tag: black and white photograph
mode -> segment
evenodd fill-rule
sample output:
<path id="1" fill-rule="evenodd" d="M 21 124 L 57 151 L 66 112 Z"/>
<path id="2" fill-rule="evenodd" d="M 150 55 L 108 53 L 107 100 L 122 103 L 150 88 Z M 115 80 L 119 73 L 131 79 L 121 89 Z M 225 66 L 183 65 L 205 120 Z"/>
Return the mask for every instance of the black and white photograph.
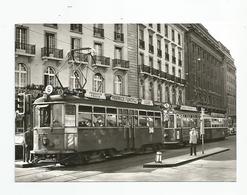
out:
<path id="1" fill-rule="evenodd" d="M 6 10 L 2 9 L 1 17 L 11 16 L 5 21 L 1 22 L 1 42 L 8 46 L 1 46 L 1 52 L 4 56 L 1 87 L 2 91 L 1 100 L 3 108 L 1 112 L 2 132 L 2 169 L 1 184 L 5 183 L 4 192 L 10 191 L 16 194 L 23 192 L 40 194 L 49 193 L 64 194 L 131 194 L 135 193 L 150 194 L 179 194 L 183 193 L 198 194 L 220 193 L 227 194 L 244 194 L 246 137 L 245 127 L 246 81 L 245 53 L 247 49 L 245 37 L 247 32 L 246 15 L 247 4 L 240 0 L 234 1 L 228 0 L 201 2 L 191 0 L 186 3 L 180 0 L 176 2 L 159 1 L 147 2 L 115 1 L 103 2 L 55 1 L 49 5 L 46 1 L 34 3 L 28 0 L 21 2 L 14 1 L 13 15 L 6 12 L 13 6 L 12 1 L 7 3 Z"/>

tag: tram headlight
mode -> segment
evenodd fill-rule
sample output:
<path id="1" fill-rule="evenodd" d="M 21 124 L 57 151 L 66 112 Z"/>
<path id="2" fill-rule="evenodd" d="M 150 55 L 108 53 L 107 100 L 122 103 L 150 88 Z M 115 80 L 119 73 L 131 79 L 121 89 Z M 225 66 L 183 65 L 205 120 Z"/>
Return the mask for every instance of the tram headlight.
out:
<path id="1" fill-rule="evenodd" d="M 46 146 L 49 144 L 49 140 L 45 135 L 42 139 L 42 143 L 45 147 Z"/>

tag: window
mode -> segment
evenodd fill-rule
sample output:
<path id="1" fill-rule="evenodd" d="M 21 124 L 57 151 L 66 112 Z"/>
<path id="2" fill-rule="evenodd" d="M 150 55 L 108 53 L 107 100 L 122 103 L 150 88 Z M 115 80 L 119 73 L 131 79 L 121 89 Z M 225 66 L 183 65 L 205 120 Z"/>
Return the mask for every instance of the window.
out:
<path id="1" fill-rule="evenodd" d="M 175 41 L 175 33 L 173 29 L 172 30 L 172 41 Z"/>
<path id="2" fill-rule="evenodd" d="M 140 40 L 144 40 L 144 30 L 143 29 L 139 29 L 139 38 Z"/>
<path id="3" fill-rule="evenodd" d="M 40 127 L 49 127 L 50 125 L 50 106 L 46 105 L 39 106 L 40 110 L 39 108 L 40 112 Z"/>
<path id="4" fill-rule="evenodd" d="M 27 70 L 25 65 L 21 63 L 20 63 L 16 65 L 15 68 L 15 86 L 18 87 L 23 87 L 27 86 Z"/>
<path id="5" fill-rule="evenodd" d="M 76 106 L 74 105 L 65 105 L 65 126 L 76 126 Z"/>
<path id="6" fill-rule="evenodd" d="M 81 79 L 80 75 L 78 71 L 74 71 L 70 78 L 70 88 L 73 89 L 80 89 L 81 87 L 80 83 Z"/>
<path id="7" fill-rule="evenodd" d="M 27 39 L 27 29 L 22 27 L 16 27 L 16 40 L 18 47 L 17 45 L 17 49 L 26 49 Z"/>
<path id="8" fill-rule="evenodd" d="M 157 49 L 161 49 L 161 40 L 159 38 L 157 41 Z"/>
<path id="9" fill-rule="evenodd" d="M 80 44 L 81 40 L 78 38 L 71 38 L 71 49 L 79 49 L 81 47 Z"/>
<path id="10" fill-rule="evenodd" d="M 173 46 L 172 51 L 172 56 L 175 57 L 175 48 Z"/>
<path id="11" fill-rule="evenodd" d="M 149 45 L 153 45 L 153 37 L 150 33 L 149 36 Z"/>
<path id="12" fill-rule="evenodd" d="M 107 119 L 106 117 L 107 121 L 107 126 L 112 127 L 118 126 L 117 125 L 117 109 L 113 108 L 107 108 Z"/>
<path id="13" fill-rule="evenodd" d="M 182 105 L 182 90 L 179 90 L 178 104 L 181 105 Z"/>
<path id="14" fill-rule="evenodd" d="M 96 52 L 96 55 L 99 56 L 103 56 L 103 48 L 101 43 L 94 43 L 94 48 Z"/>
<path id="15" fill-rule="evenodd" d="M 160 102 L 161 100 L 161 85 L 159 83 L 157 91 L 157 101 Z"/>
<path id="16" fill-rule="evenodd" d="M 169 47 L 167 42 L 165 45 L 165 51 L 168 55 L 169 51 Z"/>
<path id="17" fill-rule="evenodd" d="M 178 44 L 181 45 L 181 37 L 179 33 L 178 36 Z"/>
<path id="18" fill-rule="evenodd" d="M 118 33 L 123 33 L 123 25 L 121 24 L 115 24 L 114 27 L 115 32 Z"/>
<path id="19" fill-rule="evenodd" d="M 55 34 L 51 33 L 45 33 L 45 47 L 49 48 L 50 49 L 56 48 L 55 47 Z"/>
<path id="20" fill-rule="evenodd" d="M 149 24 L 149 28 L 150 26 L 152 29 L 153 25 L 154 24 Z"/>
<path id="21" fill-rule="evenodd" d="M 157 31 L 160 32 L 161 30 L 161 29 L 160 26 L 161 28 L 160 24 L 157 24 Z"/>
<path id="22" fill-rule="evenodd" d="M 181 60 L 181 55 L 182 57 L 181 52 L 181 51 L 178 51 L 178 59 Z"/>
<path id="23" fill-rule="evenodd" d="M 50 85 L 55 86 L 57 85 L 57 81 L 55 75 L 55 71 L 52 67 L 48 66 L 44 74 L 44 84 L 45 86 Z"/>
<path id="24" fill-rule="evenodd" d="M 100 73 L 96 73 L 94 76 L 93 83 L 93 91 L 98 92 L 104 93 L 103 92 L 104 90 L 103 89 L 104 85 L 103 87 L 103 78 L 101 74 Z"/>
<path id="25" fill-rule="evenodd" d="M 149 66 L 152 67 L 153 67 L 153 58 L 151 57 L 149 57 Z"/>
<path id="26" fill-rule="evenodd" d="M 147 121 L 146 112 L 144 111 L 139 111 L 139 126 L 143 127 L 147 127 Z"/>
<path id="27" fill-rule="evenodd" d="M 142 79 L 140 82 L 140 98 L 145 99 L 145 87 L 144 82 Z"/>
<path id="28" fill-rule="evenodd" d="M 71 24 L 70 26 L 70 30 L 74 32 L 82 33 L 82 24 Z"/>
<path id="29" fill-rule="evenodd" d="M 166 64 L 165 67 L 165 72 L 169 74 L 169 64 Z"/>
<path id="30" fill-rule="evenodd" d="M 144 54 L 142 53 L 140 53 L 140 65 L 144 65 L 145 64 L 144 61 Z"/>
<path id="31" fill-rule="evenodd" d="M 165 36 L 168 37 L 168 25 L 165 24 Z"/>
<path id="32" fill-rule="evenodd" d="M 176 70 L 175 67 L 172 67 L 172 73 L 175 77 L 176 74 Z"/>
<path id="33" fill-rule="evenodd" d="M 115 59 L 122 59 L 122 48 L 120 47 L 115 47 Z"/>
<path id="34" fill-rule="evenodd" d="M 158 69 L 161 71 L 162 70 L 161 65 L 161 61 L 159 60 L 157 61 L 158 65 Z"/>
<path id="35" fill-rule="evenodd" d="M 121 76 L 120 75 L 116 75 L 114 81 L 114 88 L 115 94 L 120 95 L 124 94 L 123 93 L 123 81 Z"/>
<path id="36" fill-rule="evenodd" d="M 176 90 L 174 86 L 172 89 L 172 104 L 176 105 Z"/>
<path id="37" fill-rule="evenodd" d="M 179 69 L 178 72 L 179 78 L 181 78 L 181 69 Z"/>
<path id="38" fill-rule="evenodd" d="M 52 107 L 52 121 L 53 127 L 61 127 L 62 125 L 62 116 L 61 112 L 62 114 L 62 109 L 63 105 L 61 104 L 54 104 Z"/>
<path id="39" fill-rule="evenodd" d="M 166 89 L 165 94 L 165 101 L 169 103 L 170 103 L 170 97 L 169 86 L 165 86 L 167 87 L 164 89 Z"/>
<path id="40" fill-rule="evenodd" d="M 78 118 L 78 126 L 81 127 L 91 127 L 92 125 L 92 107 L 90 106 L 84 106 L 80 105 L 79 107 Z"/>
<path id="41" fill-rule="evenodd" d="M 152 100 L 153 100 L 153 83 L 151 81 L 149 84 L 149 99 Z"/>

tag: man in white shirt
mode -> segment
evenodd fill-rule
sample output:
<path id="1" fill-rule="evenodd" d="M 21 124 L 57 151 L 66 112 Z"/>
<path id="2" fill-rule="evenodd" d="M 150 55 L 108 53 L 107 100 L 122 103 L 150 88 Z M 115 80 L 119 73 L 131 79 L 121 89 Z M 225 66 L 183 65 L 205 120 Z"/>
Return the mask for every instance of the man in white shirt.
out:
<path id="1" fill-rule="evenodd" d="M 194 152 L 194 155 L 196 155 L 196 148 L 198 137 L 198 133 L 194 127 L 190 130 L 190 134 L 189 132 L 190 136 L 190 141 L 189 139 L 190 147 L 190 154 L 191 156 Z"/>

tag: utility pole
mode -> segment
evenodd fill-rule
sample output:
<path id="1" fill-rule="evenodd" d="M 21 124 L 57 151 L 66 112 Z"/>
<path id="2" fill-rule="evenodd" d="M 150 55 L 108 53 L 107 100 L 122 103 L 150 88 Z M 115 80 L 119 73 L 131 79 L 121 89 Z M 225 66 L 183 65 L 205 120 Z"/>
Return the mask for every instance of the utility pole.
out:
<path id="1" fill-rule="evenodd" d="M 204 154 L 204 136 L 205 132 L 204 127 L 204 108 L 201 108 L 200 124 L 200 130 L 202 145 L 202 154 Z"/>

